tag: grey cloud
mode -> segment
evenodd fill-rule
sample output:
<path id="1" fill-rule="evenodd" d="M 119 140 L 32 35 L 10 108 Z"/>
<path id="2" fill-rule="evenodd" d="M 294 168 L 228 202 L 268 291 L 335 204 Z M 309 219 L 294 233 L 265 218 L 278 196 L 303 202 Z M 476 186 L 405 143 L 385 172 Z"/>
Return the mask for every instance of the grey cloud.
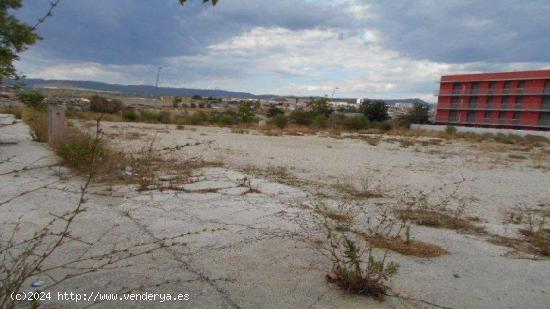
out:
<path id="1" fill-rule="evenodd" d="M 414 1 L 402 0 L 393 1 L 369 1 L 375 17 L 368 22 L 383 34 L 385 45 L 411 57 L 450 63 L 461 63 L 481 61 L 498 62 L 508 62 L 529 61 L 550 62 L 550 24 L 547 20 L 550 16 L 550 3 L 546 0 L 523 1 L 519 0 L 480 0 L 476 1 L 452 0 L 443 1 L 423 0 Z"/>

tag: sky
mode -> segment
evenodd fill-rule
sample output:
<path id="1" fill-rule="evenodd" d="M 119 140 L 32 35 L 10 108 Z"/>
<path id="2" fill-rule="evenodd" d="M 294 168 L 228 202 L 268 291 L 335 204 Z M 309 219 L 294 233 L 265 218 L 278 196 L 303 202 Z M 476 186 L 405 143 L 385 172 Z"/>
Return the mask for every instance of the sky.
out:
<path id="1" fill-rule="evenodd" d="M 158 66 L 163 67 L 159 86 L 232 90 L 263 94 L 315 96 L 330 95 L 337 88 L 336 97 L 363 97 L 383 99 L 410 98 L 414 97 L 434 102 L 440 75 L 473 72 L 512 71 L 550 68 L 550 0 L 388 0 L 222 0 L 214 7 L 199 0 L 189 0 L 187 5 L 181 7 L 176 0 L 62 0 L 52 16 L 37 30 L 44 39 L 23 53 L 16 67 L 29 78 L 87 80 L 123 84 L 154 84 Z M 24 7 L 15 13 L 24 21 L 33 23 L 47 11 L 49 0 L 23 0 Z"/>

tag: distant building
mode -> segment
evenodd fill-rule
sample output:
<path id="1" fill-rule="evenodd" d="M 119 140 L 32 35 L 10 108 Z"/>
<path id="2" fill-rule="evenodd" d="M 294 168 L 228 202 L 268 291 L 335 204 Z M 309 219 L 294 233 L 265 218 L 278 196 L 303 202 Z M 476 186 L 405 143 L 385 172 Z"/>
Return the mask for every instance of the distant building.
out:
<path id="1" fill-rule="evenodd" d="M 436 123 L 469 126 L 520 129 L 550 130 L 550 70 L 511 72 L 456 75 L 443 76 L 441 80 L 436 117 Z"/>

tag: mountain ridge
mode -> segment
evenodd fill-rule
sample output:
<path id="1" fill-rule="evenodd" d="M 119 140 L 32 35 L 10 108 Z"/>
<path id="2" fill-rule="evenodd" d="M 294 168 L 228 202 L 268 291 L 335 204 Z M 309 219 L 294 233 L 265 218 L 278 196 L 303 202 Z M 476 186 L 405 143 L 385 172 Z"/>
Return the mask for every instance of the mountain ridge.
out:
<path id="1" fill-rule="evenodd" d="M 21 80 L 25 88 L 49 88 L 72 89 L 70 88 L 92 91 L 100 91 L 120 93 L 147 96 L 188 96 L 199 95 L 203 97 L 231 97 L 247 99 L 263 99 L 279 97 L 291 97 L 306 98 L 303 96 L 285 96 L 266 94 L 258 95 L 247 92 L 215 89 L 176 88 L 176 87 L 157 87 L 150 85 L 133 85 L 113 84 L 93 81 L 73 80 L 52 80 L 32 78 L 27 78 Z M 431 104 L 418 98 L 407 98 L 403 99 L 389 99 L 383 100 L 388 104 L 394 104 L 398 102 L 405 103 L 418 103 Z M 353 98 L 334 98 L 340 100 L 356 100 Z M 11 84 L 16 83 L 12 80 L 6 80 L 6 82 Z"/>

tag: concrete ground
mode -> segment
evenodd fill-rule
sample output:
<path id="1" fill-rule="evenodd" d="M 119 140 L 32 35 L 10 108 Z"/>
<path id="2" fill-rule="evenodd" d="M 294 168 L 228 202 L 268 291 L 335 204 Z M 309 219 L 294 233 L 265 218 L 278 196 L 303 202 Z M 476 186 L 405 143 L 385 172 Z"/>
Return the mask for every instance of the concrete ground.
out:
<path id="1" fill-rule="evenodd" d="M 533 167 L 531 161 L 496 163 L 494 154 L 484 155 L 467 145 L 453 144 L 431 153 L 427 150 L 404 149 L 390 142 L 372 146 L 360 140 L 313 136 L 268 137 L 250 134 L 233 134 L 228 129 L 196 127 L 178 131 L 171 127 L 147 125 L 106 124 L 106 133 L 115 145 L 129 151 L 139 149 L 155 136 L 156 147 L 208 143 L 185 149 L 180 156 L 200 154 L 207 159 L 224 161 L 225 168 L 207 168 L 197 171 L 198 182 L 188 185 L 184 191 L 157 191 L 139 192 L 130 186 L 117 186 L 110 192 L 101 184 L 94 185 L 87 196 L 86 210 L 75 224 L 73 234 L 91 240 L 105 234 L 97 251 L 114 246 L 122 247 L 187 232 L 201 231 L 185 238 L 187 246 L 166 248 L 134 259 L 129 267 L 98 272 L 64 282 L 51 291 L 90 293 L 96 291 L 109 294 L 125 287 L 144 287 L 145 291 L 163 293 L 189 293 L 190 299 L 185 302 L 103 302 L 96 306 L 104 308 L 431 308 L 428 302 L 450 308 L 547 308 L 550 301 L 550 262 L 507 256 L 510 249 L 491 244 L 481 237 L 421 227 L 413 228 L 413 238 L 439 245 L 449 251 L 449 255 L 431 259 L 407 257 L 394 253 L 389 256 L 401 265 L 399 273 L 391 280 L 392 291 L 424 302 L 389 297 L 383 302 L 346 294 L 325 281 L 324 276 L 331 269 L 328 261 L 299 241 L 287 236 L 301 229 L 288 218 L 303 210 L 293 207 L 301 202 L 314 200 L 314 188 L 332 193 L 330 185 L 342 182 L 358 185 L 364 177 L 392 197 L 406 189 L 414 190 L 436 186 L 463 176 L 469 180 L 461 193 L 475 196 L 477 200 L 468 211 L 482 218 L 489 230 L 503 231 L 501 211 L 514 207 L 517 203 L 534 204 L 550 200 L 550 176 L 547 170 Z M 46 146 L 30 141 L 27 126 L 20 122 L 14 124 L 11 116 L 0 115 L 0 140 L 11 142 L 0 146 L 0 216 L 0 232 L 5 236 L 14 222 L 22 221 L 21 235 L 27 235 L 49 221 L 53 214 L 60 214 L 77 205 L 82 179 L 70 176 L 70 171 L 55 165 L 58 159 Z M 297 180 L 295 185 L 282 184 L 258 175 L 275 167 L 284 167 Z M 53 301 L 43 303 L 45 308 L 68 308 L 89 306 L 88 302 Z M 243 177 L 250 179 L 251 193 L 243 184 Z M 70 255 L 79 250 L 76 245 L 63 254 Z M 48 277 L 38 278 L 48 283 Z M 28 282 L 25 289 L 33 290 Z"/>

